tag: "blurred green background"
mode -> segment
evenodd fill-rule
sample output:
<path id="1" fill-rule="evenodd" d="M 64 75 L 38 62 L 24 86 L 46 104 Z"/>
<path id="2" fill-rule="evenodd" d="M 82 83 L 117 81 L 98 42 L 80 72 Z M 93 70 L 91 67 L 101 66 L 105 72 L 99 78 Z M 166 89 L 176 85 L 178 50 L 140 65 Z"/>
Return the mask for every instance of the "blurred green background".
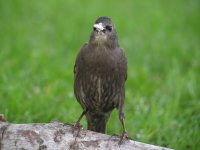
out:
<path id="1" fill-rule="evenodd" d="M 100 16 L 108 16 L 112 18 L 116 26 L 118 33 L 120 46 L 124 48 L 128 61 L 128 79 L 126 83 L 126 99 L 125 104 L 126 126 L 129 136 L 138 141 L 178 149 L 198 149 L 200 146 L 200 0 L 178 0 L 174 1 L 146 0 L 142 1 L 138 0 L 119 0 L 111 1 L 103 0 L 99 1 L 95 0 L 91 1 L 55 0 L 38 1 L 32 0 L 0 0 L 0 113 L 4 114 L 7 120 L 14 123 L 49 122 L 55 118 L 63 122 L 74 123 L 82 111 L 73 94 L 73 67 L 76 55 L 83 44 L 88 41 L 94 21 Z M 111 135 L 115 133 L 120 134 L 122 130 L 117 114 L 117 110 L 114 110 L 109 121 L 107 132 Z M 84 118 L 81 122 L 86 128 L 86 122 Z"/>

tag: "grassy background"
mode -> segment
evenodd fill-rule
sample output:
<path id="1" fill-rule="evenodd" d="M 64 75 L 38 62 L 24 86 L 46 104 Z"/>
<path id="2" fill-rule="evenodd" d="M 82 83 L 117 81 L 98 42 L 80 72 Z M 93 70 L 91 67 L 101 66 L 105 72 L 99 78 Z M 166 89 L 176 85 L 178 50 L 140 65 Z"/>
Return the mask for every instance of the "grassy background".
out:
<path id="1" fill-rule="evenodd" d="M 67 122 L 74 123 L 82 111 L 73 94 L 73 67 L 76 55 L 81 46 L 88 41 L 92 26 L 96 18 L 103 15 L 111 16 L 116 25 L 120 44 L 125 50 L 128 60 L 128 79 L 126 85 L 126 100 L 125 104 L 126 126 L 129 136 L 136 140 L 157 145 L 180 149 L 196 149 L 200 147 L 200 53 L 200 0 L 188 0 L 164 1 L 154 0 L 150 1 L 146 0 L 142 1 L 138 0 L 110 1 L 105 0 L 97 1 L 81 1 L 77 3 L 71 0 L 48 0 L 44 1 L 24 0 L 17 1 L 11 0 L 6 1 L 0 1 L 0 113 L 3 113 L 10 122 L 20 123 L 43 122 L 49 122 L 53 119 L 57 119 L 63 122 Z M 121 127 L 115 110 L 112 114 L 108 124 L 108 134 L 121 133 Z M 86 126 L 85 118 L 81 123 Z"/>

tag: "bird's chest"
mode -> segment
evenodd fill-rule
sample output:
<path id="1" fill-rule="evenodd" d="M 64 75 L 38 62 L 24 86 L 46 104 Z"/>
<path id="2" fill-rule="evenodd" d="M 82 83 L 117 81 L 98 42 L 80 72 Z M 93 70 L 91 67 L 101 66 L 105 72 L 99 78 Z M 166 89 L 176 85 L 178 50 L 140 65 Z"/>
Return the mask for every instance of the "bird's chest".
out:
<path id="1" fill-rule="evenodd" d="M 85 98 L 85 106 L 91 110 L 101 110 L 101 111 L 105 110 L 107 111 L 114 107 L 113 101 L 117 98 L 115 98 L 118 92 L 117 90 L 118 84 L 118 77 L 119 73 L 116 60 L 114 56 L 100 53 L 100 54 L 89 55 L 91 56 L 86 58 L 88 59 L 86 61 L 85 59 L 81 65 L 81 73 L 79 73 L 79 81 L 82 92 Z M 89 103 L 90 105 L 87 104 Z M 108 105 L 105 104 L 110 104 Z"/>
<path id="2" fill-rule="evenodd" d="M 93 112 L 99 111 L 97 112 L 105 111 L 109 111 L 115 107 L 117 105 L 116 98 L 118 92 L 117 87 L 118 87 L 117 82 L 115 75 L 107 74 L 108 75 L 89 74 L 88 75 L 85 79 L 81 81 L 81 88 L 83 92 L 83 94 L 85 98 L 85 106 L 91 111 L 95 111 Z"/>
<path id="3" fill-rule="evenodd" d="M 117 62 L 117 60 L 113 54 L 109 52 L 102 51 L 98 51 L 96 52 L 90 53 L 84 60 L 82 65 L 82 69 L 83 67 L 85 73 L 87 74 L 101 76 L 111 76 L 116 72 L 118 71 Z"/>

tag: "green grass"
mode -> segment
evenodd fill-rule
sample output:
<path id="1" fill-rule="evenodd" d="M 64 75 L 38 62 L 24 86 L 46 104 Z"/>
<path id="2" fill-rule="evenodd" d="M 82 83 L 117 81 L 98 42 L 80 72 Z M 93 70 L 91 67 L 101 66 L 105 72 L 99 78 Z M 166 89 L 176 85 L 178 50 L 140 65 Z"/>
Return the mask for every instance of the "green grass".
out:
<path id="1" fill-rule="evenodd" d="M 200 1 L 196 0 L 158 1 L 160 0 L 144 1 L 137 0 L 111 1 L 82 1 L 78 3 L 74 1 L 59 0 L 37 1 L 32 0 L 28 1 L 24 0 L 18 1 L 6 0 L 8 1 L 0 1 L 0 113 L 3 113 L 10 122 L 20 123 L 43 122 L 49 122 L 55 118 L 63 122 L 75 123 L 82 110 L 73 94 L 73 67 L 76 55 L 83 44 L 88 41 L 93 24 L 96 18 L 103 15 L 111 16 L 117 28 L 120 44 L 125 50 L 128 60 L 128 79 L 126 85 L 126 99 L 125 104 L 126 126 L 129 136 L 136 140 L 147 143 L 178 149 L 198 149 L 200 145 L 199 139 L 200 135 L 200 23 Z M 112 114 L 108 124 L 108 134 L 119 133 L 120 135 L 121 129 L 116 110 Z M 86 127 L 86 122 L 84 118 L 81 123 Z"/>

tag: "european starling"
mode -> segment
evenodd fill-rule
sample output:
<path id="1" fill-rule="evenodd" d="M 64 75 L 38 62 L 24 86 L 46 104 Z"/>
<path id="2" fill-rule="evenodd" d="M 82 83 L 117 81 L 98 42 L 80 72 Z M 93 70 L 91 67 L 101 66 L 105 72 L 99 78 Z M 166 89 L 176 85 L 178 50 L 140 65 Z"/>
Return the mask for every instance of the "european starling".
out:
<path id="1" fill-rule="evenodd" d="M 89 42 L 82 47 L 77 56 L 74 68 L 74 90 L 77 100 L 80 104 L 84 110 L 75 125 L 75 127 L 79 127 L 81 118 L 85 115 L 87 120 L 88 128 L 90 130 L 98 132 L 105 133 L 106 129 L 106 124 L 113 109 L 117 108 L 119 112 L 119 119 L 122 125 L 123 129 L 122 138 L 127 138 L 124 122 L 124 118 L 123 107 L 125 95 L 125 82 L 127 78 L 127 61 L 123 51 L 119 46 L 118 43 L 117 33 L 116 32 L 115 27 L 110 18 L 106 17 L 99 17 L 95 22 L 93 26 L 93 30 L 91 34 Z"/>

